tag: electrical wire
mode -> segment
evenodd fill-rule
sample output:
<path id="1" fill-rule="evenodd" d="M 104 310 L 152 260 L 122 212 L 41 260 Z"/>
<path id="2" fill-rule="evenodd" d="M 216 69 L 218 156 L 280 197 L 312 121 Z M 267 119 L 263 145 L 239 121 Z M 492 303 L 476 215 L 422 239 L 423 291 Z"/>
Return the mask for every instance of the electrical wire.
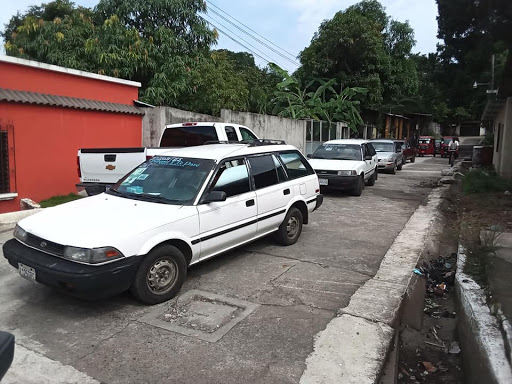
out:
<path id="1" fill-rule="evenodd" d="M 242 28 L 211 8 L 210 7 L 210 11 L 214 14 L 221 18 L 242 32 L 255 40 L 268 49 L 272 51 L 286 60 L 296 66 L 300 66 L 300 64 L 294 60 L 291 59 L 275 49 L 261 40 L 257 38 Z M 242 23 L 237 20 L 237 22 L 238 22 L 243 25 Z M 235 20 L 232 16 L 229 16 Z M 214 6 L 216 5 L 212 4 L 210 4 Z M 223 12 L 227 14 L 226 12 L 222 11 Z"/>
<path id="2" fill-rule="evenodd" d="M 253 54 L 267 63 L 272 63 L 276 61 L 273 60 L 260 50 L 246 40 L 242 38 L 224 25 L 219 23 L 225 29 L 242 41 L 254 49 L 254 50 L 251 49 L 232 36 L 228 33 L 221 29 L 215 24 L 211 21 L 206 18 L 207 16 L 216 22 L 218 21 L 206 15 L 200 16 L 208 23 L 216 29 L 221 33 L 247 50 Z M 283 66 L 283 69 L 290 70 L 288 69 Z M 255 50 L 261 54 L 256 53 Z"/>
<path id="3" fill-rule="evenodd" d="M 282 51 L 288 54 L 294 61 L 297 57 L 288 51 L 280 47 L 260 34 L 232 16 L 213 3 L 211 0 L 207 0 L 208 3 L 214 7 L 246 28 L 272 45 Z"/>

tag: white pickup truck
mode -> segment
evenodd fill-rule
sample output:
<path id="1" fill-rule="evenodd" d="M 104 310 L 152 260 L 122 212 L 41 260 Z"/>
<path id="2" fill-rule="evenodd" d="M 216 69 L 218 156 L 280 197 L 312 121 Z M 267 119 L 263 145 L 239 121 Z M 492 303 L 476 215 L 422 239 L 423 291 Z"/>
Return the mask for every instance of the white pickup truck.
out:
<path id="1" fill-rule="evenodd" d="M 124 176 L 149 158 L 173 148 L 178 148 L 202 145 L 208 142 L 236 142 L 257 140 L 258 138 L 249 128 L 237 124 L 213 122 L 188 122 L 178 124 L 166 125 L 160 138 L 159 147 L 115 148 L 86 148 L 78 150 L 77 164 L 80 183 L 76 185 L 78 190 L 85 190 L 89 196 L 102 193 Z"/>

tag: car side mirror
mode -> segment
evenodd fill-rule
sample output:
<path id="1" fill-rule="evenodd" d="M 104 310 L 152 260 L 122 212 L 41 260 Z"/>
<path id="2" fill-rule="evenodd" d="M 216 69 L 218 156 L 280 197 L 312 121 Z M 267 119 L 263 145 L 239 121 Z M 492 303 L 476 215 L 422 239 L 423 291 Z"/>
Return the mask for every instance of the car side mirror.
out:
<path id="1" fill-rule="evenodd" d="M 402 152 L 402 149 L 398 149 L 397 148 L 396 153 L 398 153 Z"/>
<path id="2" fill-rule="evenodd" d="M 14 355 L 15 341 L 15 337 L 11 333 L 5 332 L 0 331 L 0 382 L 9 368 L 13 360 Z"/>
<path id="3" fill-rule="evenodd" d="M 305 156 L 309 159 L 313 158 L 312 157 L 312 154 L 308 154 Z"/>
<path id="4" fill-rule="evenodd" d="M 206 196 L 203 201 L 205 203 L 217 202 L 221 202 L 226 201 L 227 197 L 225 192 L 223 191 L 213 191 L 206 195 Z"/>
<path id="5" fill-rule="evenodd" d="M 370 155 L 367 155 L 367 157 L 366 155 L 364 159 L 367 160 L 371 160 L 374 158 Z"/>

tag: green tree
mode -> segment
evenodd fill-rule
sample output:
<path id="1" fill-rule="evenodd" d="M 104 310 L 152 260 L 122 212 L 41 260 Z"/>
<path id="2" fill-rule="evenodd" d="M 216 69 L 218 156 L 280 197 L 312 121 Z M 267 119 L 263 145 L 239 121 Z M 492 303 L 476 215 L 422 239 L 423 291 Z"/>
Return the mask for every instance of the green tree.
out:
<path id="1" fill-rule="evenodd" d="M 313 37 L 311 44 L 301 52 L 300 57 L 302 65 L 297 72 L 297 76 L 305 82 L 315 78 L 335 78 L 343 87 L 365 87 L 369 92 L 362 98 L 362 105 L 366 108 L 389 110 L 401 108 L 401 100 L 416 94 L 418 85 L 415 63 L 411 58 L 411 50 L 414 44 L 414 33 L 409 24 L 390 20 L 381 4 L 376 0 L 364 0 L 359 3 L 335 14 L 333 18 L 322 23 Z"/>

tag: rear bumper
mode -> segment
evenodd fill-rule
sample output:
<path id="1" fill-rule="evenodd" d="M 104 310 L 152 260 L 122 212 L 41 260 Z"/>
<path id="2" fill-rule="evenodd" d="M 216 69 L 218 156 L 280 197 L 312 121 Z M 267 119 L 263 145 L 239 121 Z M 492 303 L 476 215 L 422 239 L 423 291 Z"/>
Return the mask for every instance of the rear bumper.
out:
<path id="1" fill-rule="evenodd" d="M 45 285 L 56 288 L 72 295 L 91 300 L 106 298 L 125 291 L 130 287 L 133 281 L 142 257 L 127 257 L 108 264 L 96 266 L 78 263 L 56 257 L 31 248 L 21 243 L 15 239 L 11 239 L 3 245 L 4 256 L 13 267 L 18 268 L 21 263 L 33 268 L 36 273 L 36 281 Z"/>

